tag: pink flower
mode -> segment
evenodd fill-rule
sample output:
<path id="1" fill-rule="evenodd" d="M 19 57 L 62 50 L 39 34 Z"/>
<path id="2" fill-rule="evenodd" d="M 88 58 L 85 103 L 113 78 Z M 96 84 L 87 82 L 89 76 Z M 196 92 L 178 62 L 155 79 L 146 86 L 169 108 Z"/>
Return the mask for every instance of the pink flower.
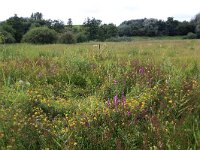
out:
<path id="1" fill-rule="evenodd" d="M 117 80 L 114 80 L 114 84 L 116 85 L 117 84 Z"/>
<path id="2" fill-rule="evenodd" d="M 130 116 L 131 115 L 131 111 L 128 111 L 128 116 Z"/>
<path id="3" fill-rule="evenodd" d="M 114 104 L 117 105 L 118 105 L 118 96 L 116 96 L 118 95 L 114 96 Z"/>
<path id="4" fill-rule="evenodd" d="M 122 98 L 122 102 L 124 106 L 126 103 L 126 98 L 123 94 Z"/>

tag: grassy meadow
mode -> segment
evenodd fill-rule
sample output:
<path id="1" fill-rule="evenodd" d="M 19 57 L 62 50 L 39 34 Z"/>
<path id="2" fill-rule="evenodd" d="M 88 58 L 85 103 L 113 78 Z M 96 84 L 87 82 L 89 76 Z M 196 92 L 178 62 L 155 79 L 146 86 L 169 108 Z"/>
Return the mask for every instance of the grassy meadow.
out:
<path id="1" fill-rule="evenodd" d="M 90 150 L 132 150 L 136 149 L 149 150 L 162 150 L 166 149 L 195 150 L 200 149 L 200 47 L 200 40 L 136 40 L 131 42 L 101 43 L 101 49 L 99 50 L 95 42 L 71 45 L 58 44 L 46 45 L 13 44 L 5 45 L 0 45 L 0 149 L 5 150 L 13 149 L 14 150 L 66 150 L 71 149 Z"/>

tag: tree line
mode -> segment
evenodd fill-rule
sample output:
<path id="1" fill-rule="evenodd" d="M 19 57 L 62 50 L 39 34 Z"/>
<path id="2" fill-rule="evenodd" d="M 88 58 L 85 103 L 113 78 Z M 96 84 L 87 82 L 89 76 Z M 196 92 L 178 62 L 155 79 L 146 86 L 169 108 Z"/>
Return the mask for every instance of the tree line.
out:
<path id="1" fill-rule="evenodd" d="M 152 18 L 148 19 L 149 18 L 131 20 L 125 21 L 118 26 L 112 23 L 108 24 L 102 24 L 101 20 L 93 18 L 88 18 L 84 21 L 82 25 L 73 25 L 72 19 L 69 18 L 66 26 L 63 21 L 59 20 L 43 19 L 43 14 L 39 12 L 30 14 L 32 15 L 28 18 L 18 17 L 16 14 L 8 19 L 0 23 L 0 43 L 18 43 L 23 42 L 40 44 L 49 43 L 71 43 L 91 41 L 95 40 L 100 41 L 106 41 L 119 39 L 120 40 L 127 39 L 124 37 L 141 36 L 168 36 L 185 35 L 185 38 L 200 38 L 200 13 L 195 16 L 191 21 L 180 21 L 176 20 L 172 17 L 168 17 L 166 21 Z"/>

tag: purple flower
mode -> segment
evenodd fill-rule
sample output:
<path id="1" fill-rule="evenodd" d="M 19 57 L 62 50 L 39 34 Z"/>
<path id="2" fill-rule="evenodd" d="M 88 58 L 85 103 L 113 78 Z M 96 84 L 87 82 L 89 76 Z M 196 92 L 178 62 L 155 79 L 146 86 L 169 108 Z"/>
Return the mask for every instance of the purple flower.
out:
<path id="1" fill-rule="evenodd" d="M 131 115 L 131 111 L 128 111 L 128 116 L 130 116 Z"/>
<path id="2" fill-rule="evenodd" d="M 141 67 L 139 70 L 140 75 L 141 74 L 144 74 L 144 70 L 145 72 L 144 67 Z"/>
<path id="3" fill-rule="evenodd" d="M 123 94 L 122 97 L 122 102 L 124 106 L 126 103 L 126 98 Z"/>
<path id="4" fill-rule="evenodd" d="M 117 105 L 118 105 L 118 96 L 116 96 L 118 95 L 114 96 L 114 104 Z"/>

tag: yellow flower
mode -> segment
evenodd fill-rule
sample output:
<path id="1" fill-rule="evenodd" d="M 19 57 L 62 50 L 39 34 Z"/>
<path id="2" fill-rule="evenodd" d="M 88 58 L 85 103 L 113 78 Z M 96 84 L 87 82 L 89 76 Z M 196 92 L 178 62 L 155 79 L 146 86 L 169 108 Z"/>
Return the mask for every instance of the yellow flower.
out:
<path id="1" fill-rule="evenodd" d="M 145 104 L 145 102 L 142 102 L 141 108 L 144 108 Z"/>
<path id="2" fill-rule="evenodd" d="M 171 104 L 173 101 L 171 100 L 167 101 Z"/>
<path id="3" fill-rule="evenodd" d="M 77 142 L 74 142 L 74 146 L 78 145 L 77 144 Z"/>

